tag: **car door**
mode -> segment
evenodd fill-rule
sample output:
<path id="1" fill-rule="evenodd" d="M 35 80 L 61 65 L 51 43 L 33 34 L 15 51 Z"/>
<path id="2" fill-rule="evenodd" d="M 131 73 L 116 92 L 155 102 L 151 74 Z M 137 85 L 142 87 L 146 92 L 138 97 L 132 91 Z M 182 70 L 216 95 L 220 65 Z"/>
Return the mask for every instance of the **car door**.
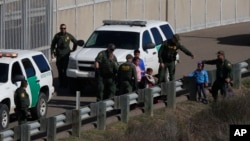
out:
<path id="1" fill-rule="evenodd" d="M 28 87 L 27 92 L 28 90 L 31 94 L 31 107 L 35 107 L 37 103 L 39 96 L 40 88 L 39 81 L 40 81 L 37 77 L 35 69 L 29 58 L 24 58 L 26 59 L 22 59 L 22 64 L 24 68 L 26 75 L 26 76 L 28 83 Z"/>

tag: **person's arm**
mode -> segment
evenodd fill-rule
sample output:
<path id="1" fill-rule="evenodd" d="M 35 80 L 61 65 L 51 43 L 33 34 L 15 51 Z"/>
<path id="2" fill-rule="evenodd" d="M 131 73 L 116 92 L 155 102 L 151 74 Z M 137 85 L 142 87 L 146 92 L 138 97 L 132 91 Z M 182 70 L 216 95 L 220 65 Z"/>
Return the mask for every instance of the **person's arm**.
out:
<path id="1" fill-rule="evenodd" d="M 139 65 L 141 69 L 142 73 L 141 73 L 143 77 L 145 74 L 145 65 L 143 60 L 141 58 L 140 60 L 140 64 Z"/>
<path id="2" fill-rule="evenodd" d="M 75 51 L 77 47 L 77 41 L 73 35 L 69 34 L 70 38 L 71 42 L 72 40 L 73 46 L 73 47 L 71 51 Z"/>
<path id="3" fill-rule="evenodd" d="M 208 74 L 206 70 L 202 70 L 204 71 L 204 81 L 205 83 L 209 83 Z"/>
<path id="4" fill-rule="evenodd" d="M 57 33 L 52 40 L 51 47 L 51 56 L 52 60 L 56 55 L 55 52 L 57 41 L 58 43 L 58 40 Z"/>
<path id="5" fill-rule="evenodd" d="M 204 64 L 215 65 L 217 63 L 217 59 L 212 59 L 214 60 L 203 60 L 202 63 Z"/>
<path id="6" fill-rule="evenodd" d="M 227 81 L 229 83 L 232 79 L 233 78 L 232 71 L 232 66 L 230 62 L 226 61 L 225 64 L 226 62 L 225 66 L 226 65 L 227 74 L 225 75 L 226 79 L 226 83 Z"/>
<path id="7" fill-rule="evenodd" d="M 137 74 L 135 66 L 132 64 L 131 63 L 132 71 L 132 75 L 134 78 L 134 89 L 137 90 L 138 89 L 138 85 L 137 82 L 138 84 L 137 78 Z"/>
<path id="8" fill-rule="evenodd" d="M 162 52 L 163 54 L 164 46 L 167 45 L 167 41 L 163 41 L 163 42 L 159 50 L 158 55 L 158 59 L 159 63 L 163 63 Z"/>
<path id="9" fill-rule="evenodd" d="M 194 55 L 191 53 L 193 52 L 191 52 L 184 46 L 179 43 L 178 42 L 176 46 L 179 48 L 177 49 L 179 49 L 187 55 L 193 58 L 194 58 Z"/>

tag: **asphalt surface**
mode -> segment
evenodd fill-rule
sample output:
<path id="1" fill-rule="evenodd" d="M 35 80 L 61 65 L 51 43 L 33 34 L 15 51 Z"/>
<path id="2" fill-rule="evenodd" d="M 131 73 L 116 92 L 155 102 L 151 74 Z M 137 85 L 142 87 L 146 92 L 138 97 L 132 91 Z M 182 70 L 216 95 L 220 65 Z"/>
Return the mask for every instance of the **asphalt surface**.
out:
<path id="1" fill-rule="evenodd" d="M 196 62 L 203 60 L 214 59 L 217 57 L 216 52 L 219 50 L 224 50 L 227 59 L 233 64 L 250 58 L 250 22 L 243 22 L 245 23 L 234 24 L 201 30 L 180 34 L 181 39 L 181 43 L 193 53 L 196 58 L 192 59 L 188 56 L 186 56 L 183 52 L 179 51 L 180 57 L 180 62 L 176 68 L 176 79 L 180 78 L 184 75 L 191 72 L 196 69 Z M 56 63 L 52 63 L 53 71 L 54 69 L 55 85 L 57 93 L 57 96 L 53 97 L 52 101 L 49 103 L 49 107 L 48 116 L 54 115 L 63 112 L 67 109 L 71 109 L 75 107 L 75 95 L 70 94 L 68 89 L 59 89 L 57 86 L 57 70 L 55 64 Z M 95 94 L 91 93 L 85 94 L 87 93 L 81 95 L 81 106 L 91 103 L 96 101 L 96 99 L 93 95 Z M 207 65 L 204 67 L 208 70 L 215 69 L 215 66 Z"/>
<path id="2" fill-rule="evenodd" d="M 223 26 L 194 31 L 180 34 L 181 39 L 181 43 L 193 53 L 195 57 L 193 60 L 191 57 L 185 55 L 183 52 L 179 51 L 180 57 L 180 62 L 176 68 L 176 79 L 180 78 L 184 75 L 189 73 L 196 69 L 196 63 L 201 60 L 216 59 L 216 52 L 219 50 L 224 50 L 227 59 L 233 64 L 250 58 L 250 22 L 243 22 L 245 23 L 234 24 Z M 47 114 L 47 118 L 62 113 L 66 110 L 74 109 L 76 104 L 76 99 L 75 95 L 71 94 L 67 88 L 61 89 L 63 88 L 58 88 L 57 71 L 55 64 L 52 60 L 51 64 L 53 69 L 54 81 L 54 85 L 56 89 L 56 94 L 49 103 L 48 113 Z M 96 101 L 95 95 L 91 92 L 87 94 L 82 94 L 80 98 L 81 106 L 83 106 Z M 204 69 L 210 70 L 215 69 L 215 66 L 206 65 Z M 10 127 L 17 125 L 17 122 L 12 122 Z"/>

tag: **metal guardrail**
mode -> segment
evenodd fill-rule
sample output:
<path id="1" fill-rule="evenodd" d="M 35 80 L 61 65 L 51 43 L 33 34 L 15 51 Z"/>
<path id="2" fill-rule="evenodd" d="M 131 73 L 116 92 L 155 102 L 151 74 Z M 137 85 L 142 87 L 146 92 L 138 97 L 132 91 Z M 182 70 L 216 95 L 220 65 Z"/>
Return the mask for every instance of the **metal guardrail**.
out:
<path id="1" fill-rule="evenodd" d="M 79 124 L 75 124 L 75 122 L 78 117 L 72 111 L 67 113 L 67 112 L 51 117 L 47 119 L 43 119 L 43 123 L 37 121 L 23 125 L 28 127 L 24 128 L 18 126 L 17 127 L 0 132 L 0 141 L 6 141 L 15 140 L 19 139 L 27 141 L 33 136 L 42 132 L 47 132 L 47 141 L 55 140 L 56 136 L 56 132 L 57 128 L 63 127 L 69 124 L 74 124 L 72 127 L 72 132 L 81 132 L 74 128 L 80 129 L 79 125 L 82 126 L 81 121 L 89 118 L 96 117 L 98 122 L 97 121 L 97 126 L 100 129 L 105 129 L 106 123 L 106 112 L 112 111 L 116 109 L 121 109 L 120 117 L 122 122 L 128 122 L 129 119 L 130 105 L 139 103 L 143 102 L 145 106 L 144 107 L 145 112 L 152 116 L 153 116 L 153 99 L 160 96 L 164 95 L 168 95 L 168 106 L 175 107 L 174 105 L 176 93 L 185 89 L 183 85 L 186 84 L 181 81 L 182 80 L 178 80 L 174 82 L 168 82 L 160 87 L 158 85 L 151 88 L 147 88 L 142 90 L 137 93 L 134 92 L 122 95 L 115 98 L 90 104 L 91 105 L 75 110 L 79 112 Z M 233 67 L 234 73 L 238 73 L 240 77 L 236 80 L 240 79 L 243 73 L 249 73 L 249 60 L 234 64 Z M 24 137 L 24 135 L 15 135 L 15 132 L 18 128 L 20 134 L 23 129 L 28 129 L 25 134 L 25 135 L 30 137 Z M 44 123 L 50 124 L 54 122 L 54 127 L 53 125 L 45 126 L 48 130 L 44 129 Z M 174 102 L 169 101 L 170 97 Z M 216 76 L 211 76 L 212 80 Z M 54 131 L 55 134 L 52 134 L 51 131 Z M 77 135 L 77 133 L 73 133 L 73 135 Z M 239 76 L 236 74 L 234 74 L 234 76 Z M 79 92 L 77 95 L 80 96 Z"/>

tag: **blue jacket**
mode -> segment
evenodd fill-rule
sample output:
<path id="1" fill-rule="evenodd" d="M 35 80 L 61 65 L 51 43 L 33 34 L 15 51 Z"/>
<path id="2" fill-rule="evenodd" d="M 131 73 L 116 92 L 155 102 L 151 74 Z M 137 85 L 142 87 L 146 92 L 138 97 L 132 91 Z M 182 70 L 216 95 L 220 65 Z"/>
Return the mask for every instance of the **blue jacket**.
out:
<path id="1" fill-rule="evenodd" d="M 140 57 L 139 60 L 139 66 L 142 71 L 141 76 L 144 76 L 145 74 L 145 67 L 144 62 Z"/>
<path id="2" fill-rule="evenodd" d="M 203 69 L 204 70 L 200 70 L 196 69 L 196 70 L 188 75 L 190 77 L 195 77 L 196 78 L 196 82 L 199 83 L 208 83 L 208 75 L 207 71 Z"/>

